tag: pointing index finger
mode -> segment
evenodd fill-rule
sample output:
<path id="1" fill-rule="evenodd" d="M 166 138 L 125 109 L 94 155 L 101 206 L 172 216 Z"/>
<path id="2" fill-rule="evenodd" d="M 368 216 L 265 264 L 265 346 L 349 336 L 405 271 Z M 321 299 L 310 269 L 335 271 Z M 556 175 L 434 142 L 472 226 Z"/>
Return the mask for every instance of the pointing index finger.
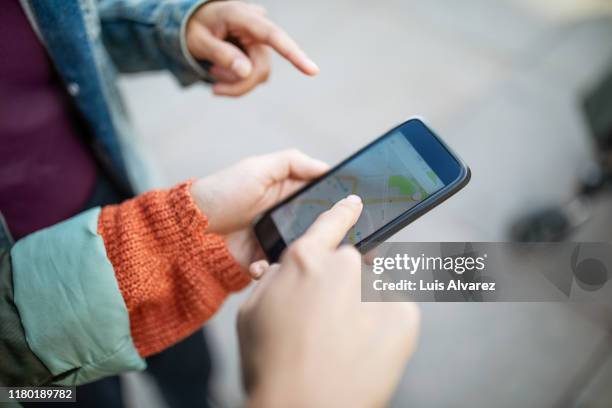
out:
<path id="1" fill-rule="evenodd" d="M 229 17 L 232 23 L 241 29 L 245 30 L 257 40 L 270 46 L 283 57 L 289 61 L 297 68 L 304 73 L 312 76 L 318 74 L 319 70 L 318 66 L 314 63 L 288 34 L 280 28 L 260 14 L 251 9 L 241 8 L 234 13 Z"/>
<path id="2" fill-rule="evenodd" d="M 330 209 L 319 216 L 316 221 L 312 224 L 303 237 L 303 239 L 311 240 L 319 245 L 322 245 L 329 249 L 335 250 L 340 244 L 348 232 L 356 223 L 362 211 L 363 205 L 360 197 L 355 195 L 351 195 L 346 198 L 338 202 Z"/>

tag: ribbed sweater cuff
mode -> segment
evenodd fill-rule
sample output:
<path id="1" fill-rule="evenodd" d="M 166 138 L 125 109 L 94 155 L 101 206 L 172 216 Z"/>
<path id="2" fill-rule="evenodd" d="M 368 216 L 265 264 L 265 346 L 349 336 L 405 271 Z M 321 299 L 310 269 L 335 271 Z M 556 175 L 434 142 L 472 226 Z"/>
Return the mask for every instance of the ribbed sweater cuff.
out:
<path id="1" fill-rule="evenodd" d="M 229 292 L 241 289 L 250 283 L 250 278 L 230 254 L 223 238 L 215 234 L 206 233 L 207 219 L 196 206 L 190 193 L 191 182 L 187 181 L 169 190 L 149 192 L 118 205 L 103 207 L 99 221 L 98 232 L 103 237 L 108 256 L 114 268 L 118 283 L 128 309 L 132 336 L 137 349 L 142 356 L 154 354 L 177 342 L 199 328 L 218 309 Z"/>
<path id="2" fill-rule="evenodd" d="M 223 238 L 217 234 L 205 233 L 208 226 L 208 220 L 196 205 L 190 192 L 192 179 L 178 185 L 169 192 L 168 197 L 169 205 L 174 211 L 177 226 L 183 229 L 191 244 L 194 238 L 199 242 L 203 233 L 205 238 L 201 246 L 186 245 L 184 250 L 192 252 L 194 257 L 202 261 L 210 272 L 228 292 L 239 291 L 251 282 L 247 272 L 240 267 L 229 251 Z"/>

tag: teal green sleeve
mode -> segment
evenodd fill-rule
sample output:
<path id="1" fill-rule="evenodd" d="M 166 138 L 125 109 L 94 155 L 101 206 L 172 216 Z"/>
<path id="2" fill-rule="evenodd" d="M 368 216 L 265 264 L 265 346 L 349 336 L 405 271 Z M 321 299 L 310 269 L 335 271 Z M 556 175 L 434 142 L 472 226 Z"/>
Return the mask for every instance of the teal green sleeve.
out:
<path id="1" fill-rule="evenodd" d="M 3 230 L 0 224 L 0 348 L 0 386 L 28 386 L 46 384 L 52 381 L 53 376 L 40 360 L 31 350 L 27 344 L 21 320 L 14 303 L 12 277 L 12 270 L 10 258 L 10 249 L 12 242 L 2 241 Z"/>
<path id="2" fill-rule="evenodd" d="M 100 209 L 95 208 L 54 226 L 34 233 L 17 242 L 11 249 L 11 257 L 15 304 L 21 319 L 27 344 L 55 378 L 53 382 L 66 385 L 80 384 L 125 371 L 143 369 L 146 365 L 137 352 L 131 339 L 128 313 L 111 264 L 107 257 L 103 241 L 97 233 L 97 225 Z"/>

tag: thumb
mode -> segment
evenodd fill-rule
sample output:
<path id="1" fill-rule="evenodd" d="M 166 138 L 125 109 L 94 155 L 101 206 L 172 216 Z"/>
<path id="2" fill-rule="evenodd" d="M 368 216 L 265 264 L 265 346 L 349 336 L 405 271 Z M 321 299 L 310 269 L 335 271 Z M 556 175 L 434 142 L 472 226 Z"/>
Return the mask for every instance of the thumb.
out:
<path id="1" fill-rule="evenodd" d="M 238 47 L 231 43 L 215 37 L 209 30 L 199 25 L 191 34 L 192 34 L 188 40 L 188 49 L 196 59 L 211 61 L 213 65 L 217 65 L 231 71 L 241 78 L 247 78 L 251 73 L 253 68 L 250 59 Z"/>

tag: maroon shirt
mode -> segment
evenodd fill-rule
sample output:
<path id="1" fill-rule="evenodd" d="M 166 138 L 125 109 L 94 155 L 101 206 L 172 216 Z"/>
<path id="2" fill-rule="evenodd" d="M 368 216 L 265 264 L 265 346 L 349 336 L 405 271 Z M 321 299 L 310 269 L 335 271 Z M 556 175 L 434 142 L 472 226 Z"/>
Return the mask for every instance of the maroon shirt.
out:
<path id="1" fill-rule="evenodd" d="M 94 160 L 81 139 L 68 97 L 60 80 L 56 74 L 44 47 L 37 37 L 17 0 L 7 0 L 0 6 L 0 209 L 6 220 L 13 237 L 17 239 L 36 230 L 52 225 L 77 213 L 92 193 L 96 178 L 96 168 Z"/>

